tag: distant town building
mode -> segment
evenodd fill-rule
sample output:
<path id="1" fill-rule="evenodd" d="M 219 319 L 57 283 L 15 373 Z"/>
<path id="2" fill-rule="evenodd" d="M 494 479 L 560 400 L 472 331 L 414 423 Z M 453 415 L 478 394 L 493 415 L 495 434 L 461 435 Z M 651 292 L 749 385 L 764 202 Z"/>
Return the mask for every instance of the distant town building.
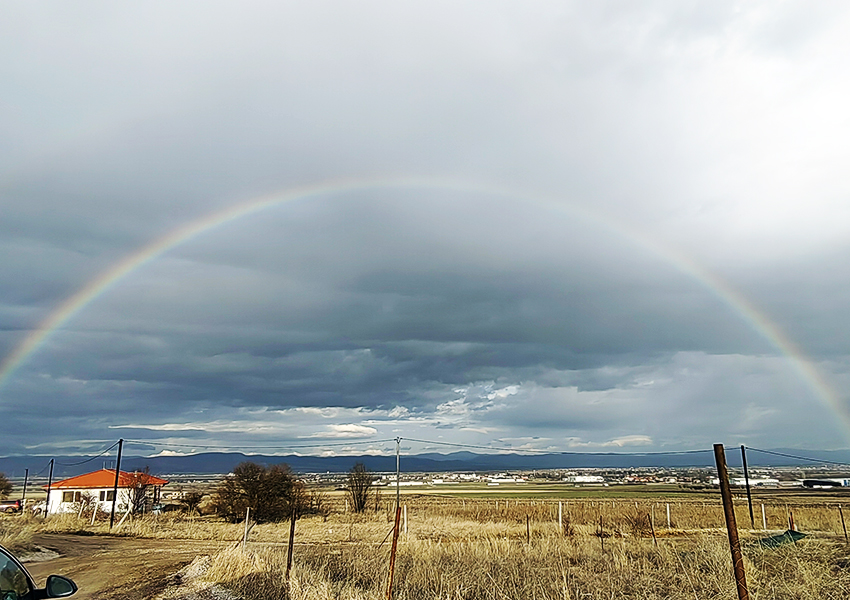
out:
<path id="1" fill-rule="evenodd" d="M 569 475 L 564 478 L 565 482 L 577 484 L 603 484 L 605 481 L 604 477 L 600 475 Z"/>

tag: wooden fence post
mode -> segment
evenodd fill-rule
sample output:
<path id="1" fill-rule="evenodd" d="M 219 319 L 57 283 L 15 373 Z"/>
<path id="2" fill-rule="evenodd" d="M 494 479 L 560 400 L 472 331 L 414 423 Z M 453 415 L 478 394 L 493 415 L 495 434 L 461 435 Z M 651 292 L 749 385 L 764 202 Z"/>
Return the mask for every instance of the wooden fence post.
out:
<path id="1" fill-rule="evenodd" d="M 559 535 L 563 535 L 563 502 L 559 500 L 558 511 L 558 521 Z"/>

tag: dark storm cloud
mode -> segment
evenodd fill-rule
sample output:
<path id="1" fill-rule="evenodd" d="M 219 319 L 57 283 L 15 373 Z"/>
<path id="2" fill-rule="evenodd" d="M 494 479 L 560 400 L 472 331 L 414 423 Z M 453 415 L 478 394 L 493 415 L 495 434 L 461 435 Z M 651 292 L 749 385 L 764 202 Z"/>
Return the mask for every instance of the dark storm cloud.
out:
<path id="1" fill-rule="evenodd" d="M 847 288 L 846 119 L 845 11 L 842 7 L 754 6 L 701 2 L 686 4 L 555 3 L 534 9 L 509 4 L 335 5 L 333 12 L 308 5 L 150 5 L 148 9 L 94 3 L 44 13 L 26 4 L 5 6 L 0 24 L 0 106 L 0 353 L 7 355 L 67 297 L 140 248 L 184 224 L 260 194 L 326 180 L 412 175 L 484 182 L 493 192 L 464 192 L 445 187 L 345 191 L 281 205 L 207 231 L 134 271 L 74 315 L 3 384 L 1 415 L 17 424 L 2 451 L 19 452 L 49 414 L 56 444 L 125 436 L 219 441 L 236 447 L 247 439 L 367 439 L 417 433 L 479 443 L 534 438 L 540 447 L 701 446 L 726 434 L 758 440 L 784 430 L 787 444 L 805 444 L 830 416 L 814 390 L 734 302 L 695 277 L 686 256 L 728 280 L 817 360 L 842 403 L 847 397 Z M 842 444 L 842 433 L 831 429 L 823 444 Z"/>

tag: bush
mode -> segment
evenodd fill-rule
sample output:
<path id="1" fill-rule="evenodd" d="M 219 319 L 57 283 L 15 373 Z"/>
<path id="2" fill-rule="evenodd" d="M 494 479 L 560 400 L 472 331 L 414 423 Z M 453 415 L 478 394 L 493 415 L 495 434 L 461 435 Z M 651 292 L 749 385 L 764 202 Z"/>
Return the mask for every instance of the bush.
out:
<path id="1" fill-rule="evenodd" d="M 303 484 L 294 477 L 287 464 L 275 465 L 269 468 L 252 462 L 242 462 L 233 471 L 219 486 L 213 496 L 211 506 L 215 513 L 231 522 L 236 522 L 245 518 L 247 509 L 251 508 L 251 518 L 258 523 L 283 521 L 290 518 L 293 510 L 298 514 L 303 514 L 309 506 Z"/>

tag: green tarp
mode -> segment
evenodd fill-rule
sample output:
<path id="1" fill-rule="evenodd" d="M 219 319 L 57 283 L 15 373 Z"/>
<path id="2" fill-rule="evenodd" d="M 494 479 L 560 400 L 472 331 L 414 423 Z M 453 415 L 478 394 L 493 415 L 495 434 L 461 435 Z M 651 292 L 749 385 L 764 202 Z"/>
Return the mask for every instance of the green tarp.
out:
<path id="1" fill-rule="evenodd" d="M 806 537 L 806 534 L 790 530 L 784 531 L 784 533 L 761 539 L 756 542 L 757 545 L 764 548 L 773 548 L 784 544 L 793 543 L 800 539 Z"/>

